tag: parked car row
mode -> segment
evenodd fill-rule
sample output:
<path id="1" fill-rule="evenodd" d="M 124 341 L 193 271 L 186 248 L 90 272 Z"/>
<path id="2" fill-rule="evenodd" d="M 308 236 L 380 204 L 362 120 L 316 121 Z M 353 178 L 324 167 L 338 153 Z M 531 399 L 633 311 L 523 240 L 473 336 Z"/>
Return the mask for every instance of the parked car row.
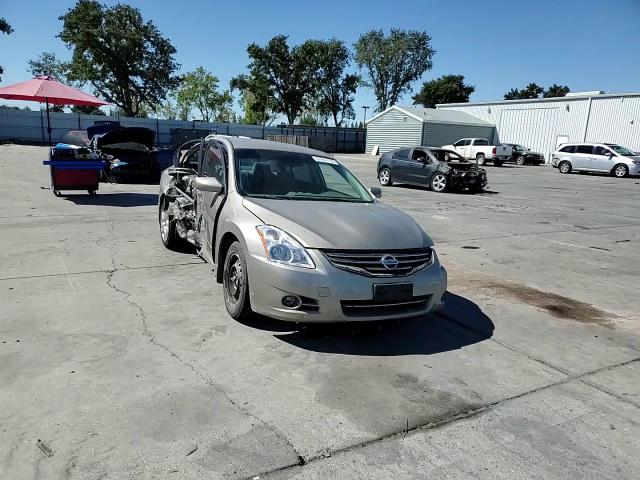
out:
<path id="1" fill-rule="evenodd" d="M 506 163 L 514 163 L 518 165 L 540 165 L 545 163 L 545 159 L 542 153 L 532 151 L 526 147 L 518 144 L 510 143 L 504 143 L 497 145 L 490 145 L 489 139 L 483 138 L 463 138 L 450 145 L 444 145 L 442 149 L 454 151 L 468 160 L 475 160 L 477 164 L 482 166 L 490 162 L 495 166 L 499 167 Z"/>

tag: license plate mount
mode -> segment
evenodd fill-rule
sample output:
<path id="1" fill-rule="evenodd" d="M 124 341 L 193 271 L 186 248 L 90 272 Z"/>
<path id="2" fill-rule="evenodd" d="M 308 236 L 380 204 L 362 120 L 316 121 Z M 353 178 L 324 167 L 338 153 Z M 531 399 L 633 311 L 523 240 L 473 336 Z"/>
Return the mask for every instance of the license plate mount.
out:
<path id="1" fill-rule="evenodd" d="M 409 300 L 413 298 L 413 283 L 394 283 L 390 284 L 373 284 L 373 298 L 375 302 L 383 302 L 396 301 Z"/>

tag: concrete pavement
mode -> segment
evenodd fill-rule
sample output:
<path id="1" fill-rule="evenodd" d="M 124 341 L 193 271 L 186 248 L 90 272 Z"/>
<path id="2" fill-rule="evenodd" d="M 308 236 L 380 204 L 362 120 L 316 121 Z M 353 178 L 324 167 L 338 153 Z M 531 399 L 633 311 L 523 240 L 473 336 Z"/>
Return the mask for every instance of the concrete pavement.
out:
<path id="1" fill-rule="evenodd" d="M 77 195 L 57 199 L 48 189 L 48 171 L 41 164 L 47 153 L 42 147 L 0 146 L 0 197 L 4 207 L 0 217 L 0 366 L 0 478 L 429 478 L 639 478 L 640 311 L 637 293 L 640 181 L 583 175 L 562 176 L 549 167 L 488 168 L 491 192 L 480 195 L 442 194 L 401 186 L 385 188 L 383 200 L 412 214 L 433 235 L 452 282 L 445 310 L 438 315 L 375 327 L 308 328 L 260 319 L 244 325 L 229 318 L 210 268 L 193 254 L 165 251 L 157 232 L 156 185 L 102 185 L 97 197 Z M 375 161 L 369 156 L 347 156 L 343 160 L 366 182 L 375 182 Z"/>

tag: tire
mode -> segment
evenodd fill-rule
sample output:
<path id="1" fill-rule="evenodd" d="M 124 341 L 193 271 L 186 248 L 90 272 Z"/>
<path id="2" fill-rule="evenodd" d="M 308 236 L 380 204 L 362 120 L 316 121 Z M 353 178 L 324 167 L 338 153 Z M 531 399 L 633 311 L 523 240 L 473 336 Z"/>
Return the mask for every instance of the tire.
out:
<path id="1" fill-rule="evenodd" d="M 481 166 L 484 166 L 486 163 L 486 159 L 484 155 L 482 154 L 478 154 L 476 158 L 477 164 Z"/>
<path id="2" fill-rule="evenodd" d="M 378 176 L 379 181 L 382 186 L 390 186 L 394 183 L 393 182 L 391 178 L 391 171 L 386 166 L 379 171 Z"/>
<path id="3" fill-rule="evenodd" d="M 172 250 L 177 250 L 179 247 L 179 238 L 176 232 L 175 221 L 171 219 L 168 212 L 167 205 L 162 204 L 159 214 L 159 226 L 161 241 L 166 248 Z"/>
<path id="4" fill-rule="evenodd" d="M 526 162 L 524 156 L 518 156 L 516 160 L 516 164 L 520 166 L 524 166 Z"/>
<path id="5" fill-rule="evenodd" d="M 494 160 L 493 165 L 496 167 L 502 167 L 503 163 L 503 161 L 499 160 Z"/>
<path id="6" fill-rule="evenodd" d="M 252 313 L 249 298 L 249 285 L 246 264 L 244 254 L 239 242 L 235 241 L 230 247 L 224 259 L 223 276 L 223 290 L 225 306 L 230 316 L 237 320 L 245 319 Z"/>
<path id="7" fill-rule="evenodd" d="M 446 191 L 448 184 L 447 178 L 445 174 L 441 172 L 436 172 L 431 178 L 430 182 L 430 186 L 431 190 L 438 193 L 442 193 Z"/>
<path id="8" fill-rule="evenodd" d="M 444 158 L 445 161 L 449 161 L 450 159 L 450 157 L 448 153 L 445 153 Z"/>
<path id="9" fill-rule="evenodd" d="M 614 166 L 612 170 L 612 174 L 617 178 L 623 178 L 629 175 L 629 170 L 627 166 L 623 164 L 619 164 Z"/>
<path id="10" fill-rule="evenodd" d="M 571 173 L 572 169 L 570 162 L 565 160 L 565 161 L 560 162 L 558 166 L 558 171 L 561 173 L 566 174 Z"/>

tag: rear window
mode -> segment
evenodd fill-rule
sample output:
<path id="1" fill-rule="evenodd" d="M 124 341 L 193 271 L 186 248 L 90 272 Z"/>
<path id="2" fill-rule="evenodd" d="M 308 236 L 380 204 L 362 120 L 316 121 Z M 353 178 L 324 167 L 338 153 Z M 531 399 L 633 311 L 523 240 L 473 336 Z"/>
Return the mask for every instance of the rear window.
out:
<path id="1" fill-rule="evenodd" d="M 566 146 L 559 150 L 562 152 L 569 153 L 574 153 L 575 151 L 575 146 L 573 145 L 568 145 L 570 146 Z"/>
<path id="2" fill-rule="evenodd" d="M 474 145 L 477 146 L 488 146 L 489 144 L 488 140 L 486 139 L 477 139 L 474 141 Z"/>

